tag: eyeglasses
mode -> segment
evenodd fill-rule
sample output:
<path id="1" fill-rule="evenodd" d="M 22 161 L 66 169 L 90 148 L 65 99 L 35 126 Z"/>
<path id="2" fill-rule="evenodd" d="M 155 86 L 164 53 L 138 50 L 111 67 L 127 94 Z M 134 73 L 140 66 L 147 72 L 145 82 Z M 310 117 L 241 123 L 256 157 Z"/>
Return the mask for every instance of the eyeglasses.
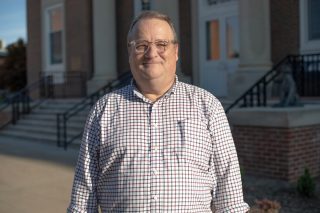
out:
<path id="1" fill-rule="evenodd" d="M 149 49 L 152 43 L 153 44 L 154 44 L 156 48 L 158 53 L 161 54 L 165 52 L 168 48 L 170 44 L 175 44 L 178 42 L 174 40 L 157 40 L 153 42 L 151 42 L 144 40 L 133 40 L 128 43 L 128 46 L 133 46 L 135 50 L 136 54 L 145 54 Z"/>

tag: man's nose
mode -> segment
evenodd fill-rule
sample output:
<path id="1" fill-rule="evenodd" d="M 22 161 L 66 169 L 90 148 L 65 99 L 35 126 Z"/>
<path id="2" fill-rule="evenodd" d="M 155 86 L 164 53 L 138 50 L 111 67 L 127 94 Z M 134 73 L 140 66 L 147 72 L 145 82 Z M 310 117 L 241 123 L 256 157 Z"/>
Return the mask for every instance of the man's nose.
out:
<path id="1" fill-rule="evenodd" d="M 158 51 L 156 47 L 153 43 L 151 43 L 148 48 L 148 49 L 145 54 L 146 57 L 151 58 L 156 57 L 158 55 Z"/>

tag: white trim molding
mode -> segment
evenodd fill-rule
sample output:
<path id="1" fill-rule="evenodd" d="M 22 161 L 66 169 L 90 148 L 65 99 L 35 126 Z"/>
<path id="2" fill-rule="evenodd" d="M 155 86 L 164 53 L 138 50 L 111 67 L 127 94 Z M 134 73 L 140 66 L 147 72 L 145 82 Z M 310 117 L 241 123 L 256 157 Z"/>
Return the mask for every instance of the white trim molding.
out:
<path id="1" fill-rule="evenodd" d="M 300 52 L 301 54 L 312 53 L 319 53 L 320 51 L 320 39 L 314 40 L 309 40 L 309 16 L 309 11 L 308 4 L 310 0 L 300 0 Z"/>
<path id="2" fill-rule="evenodd" d="M 64 14 L 65 12 L 63 3 L 56 3 L 56 4 L 48 6 L 43 7 L 42 13 L 42 17 L 43 23 L 42 22 L 43 30 L 42 34 L 43 52 L 43 56 L 42 60 L 43 64 L 43 70 L 45 75 L 49 75 L 52 74 L 54 78 L 54 83 L 63 83 L 63 78 L 65 70 L 66 59 L 65 36 L 65 18 Z M 56 8 L 61 8 L 62 18 L 62 62 L 57 64 L 52 64 L 50 59 L 51 55 L 50 50 L 50 40 L 49 36 L 50 30 L 50 21 L 49 12 L 54 9 L 58 9 Z"/>

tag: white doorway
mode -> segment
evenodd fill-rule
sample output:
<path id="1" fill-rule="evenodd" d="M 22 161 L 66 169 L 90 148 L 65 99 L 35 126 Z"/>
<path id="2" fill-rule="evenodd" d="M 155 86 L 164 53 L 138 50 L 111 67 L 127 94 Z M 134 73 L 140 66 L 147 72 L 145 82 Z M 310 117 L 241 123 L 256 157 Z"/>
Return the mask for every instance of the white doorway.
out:
<path id="1" fill-rule="evenodd" d="M 238 1 L 234 0 L 213 1 L 205 0 L 200 0 L 198 3 L 198 10 L 199 17 L 198 22 L 198 26 L 199 64 L 199 80 L 200 86 L 209 91 L 218 97 L 224 97 L 228 95 L 228 75 L 234 72 L 238 68 L 239 60 L 239 46 Z"/>

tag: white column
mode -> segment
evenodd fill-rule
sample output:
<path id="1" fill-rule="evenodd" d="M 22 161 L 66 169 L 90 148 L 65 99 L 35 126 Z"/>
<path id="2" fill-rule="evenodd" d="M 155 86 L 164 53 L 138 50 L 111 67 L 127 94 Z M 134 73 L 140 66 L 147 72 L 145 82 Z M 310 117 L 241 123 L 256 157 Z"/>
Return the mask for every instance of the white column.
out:
<path id="1" fill-rule="evenodd" d="M 239 15 L 240 37 L 240 57 L 239 68 L 233 75 L 232 73 L 229 79 L 229 90 L 230 92 L 229 97 L 234 98 L 242 94 L 246 90 L 267 71 L 271 69 L 272 65 L 271 60 L 271 43 L 270 38 L 271 34 L 270 27 L 270 13 L 269 0 L 241 0 L 239 3 Z"/>
<path id="2" fill-rule="evenodd" d="M 270 55 L 271 57 L 270 26 L 270 17 L 269 0 L 242 0 L 239 1 L 240 29 L 240 48 L 241 52 L 240 57 L 240 70 L 249 70 L 258 71 L 265 70 L 270 68 L 271 64 Z"/>
<path id="3" fill-rule="evenodd" d="M 115 79 L 117 77 L 116 64 L 116 27 L 115 0 L 109 0 L 108 1 L 102 0 L 93 0 L 93 31 L 94 63 L 94 67 L 93 78 L 87 83 L 88 89 L 88 94 L 89 94 L 95 91 L 108 83 L 108 81 Z"/>

